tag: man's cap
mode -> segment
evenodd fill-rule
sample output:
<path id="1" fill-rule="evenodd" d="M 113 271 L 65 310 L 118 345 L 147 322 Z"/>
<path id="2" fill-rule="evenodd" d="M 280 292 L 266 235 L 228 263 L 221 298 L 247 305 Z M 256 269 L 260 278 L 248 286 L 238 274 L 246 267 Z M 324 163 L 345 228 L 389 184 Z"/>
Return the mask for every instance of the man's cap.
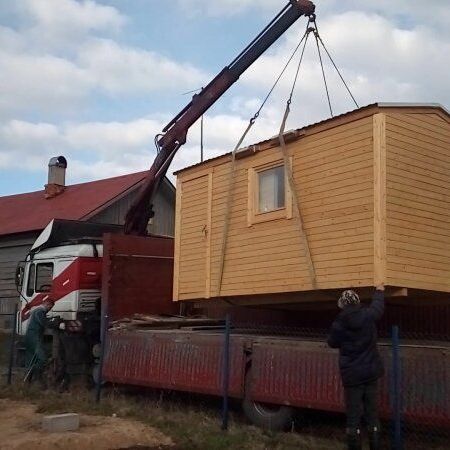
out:
<path id="1" fill-rule="evenodd" d="M 360 303 L 360 300 L 358 294 L 352 290 L 346 290 L 344 291 L 343 291 L 338 301 L 338 305 L 341 309 L 349 305 L 356 305 Z"/>

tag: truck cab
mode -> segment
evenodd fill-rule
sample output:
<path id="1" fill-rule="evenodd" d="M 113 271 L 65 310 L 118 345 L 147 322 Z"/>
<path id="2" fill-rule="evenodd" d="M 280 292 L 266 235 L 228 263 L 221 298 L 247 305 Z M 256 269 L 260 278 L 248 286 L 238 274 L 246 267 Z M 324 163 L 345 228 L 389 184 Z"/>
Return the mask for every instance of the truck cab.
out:
<path id="1" fill-rule="evenodd" d="M 103 252 L 102 233 L 119 227 L 97 224 L 89 224 L 81 222 L 61 220 L 52 220 L 42 232 L 33 245 L 25 260 L 19 264 L 16 274 L 16 282 L 20 296 L 20 310 L 18 320 L 18 334 L 25 335 L 31 310 L 49 298 L 54 302 L 54 306 L 47 317 L 57 317 L 66 323 L 66 327 L 73 331 L 82 331 L 83 324 L 99 318 L 100 311 L 102 258 Z"/>
<path id="2" fill-rule="evenodd" d="M 82 244 L 64 245 L 45 249 L 40 252 L 28 254 L 23 266 L 23 280 L 21 288 L 21 302 L 19 326 L 19 333 L 24 335 L 31 309 L 49 298 L 55 302 L 54 306 L 48 314 L 49 317 L 57 317 L 74 326 L 76 321 L 80 321 L 98 312 L 101 290 L 101 265 L 102 243 Z"/>

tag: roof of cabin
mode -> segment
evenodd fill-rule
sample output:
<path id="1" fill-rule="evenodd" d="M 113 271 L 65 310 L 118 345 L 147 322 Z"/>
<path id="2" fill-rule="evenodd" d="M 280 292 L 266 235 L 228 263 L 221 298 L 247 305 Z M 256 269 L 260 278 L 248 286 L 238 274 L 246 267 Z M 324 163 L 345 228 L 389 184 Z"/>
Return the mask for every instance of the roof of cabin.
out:
<path id="1" fill-rule="evenodd" d="M 322 129 L 323 127 L 330 128 L 344 124 L 360 118 L 372 115 L 380 110 L 390 108 L 405 109 L 433 109 L 439 111 L 450 118 L 450 113 L 443 105 L 436 103 L 409 103 L 387 102 L 377 102 L 347 112 L 297 129 L 285 131 L 284 135 L 292 135 L 294 140 L 299 138 L 307 132 L 314 132 Z M 176 175 L 196 167 L 199 167 L 214 161 L 229 157 L 232 152 L 226 153 L 206 160 L 202 162 L 190 165 L 173 173 Z M 246 151 L 265 144 L 268 145 L 278 143 L 278 135 L 237 150 L 237 153 Z"/>

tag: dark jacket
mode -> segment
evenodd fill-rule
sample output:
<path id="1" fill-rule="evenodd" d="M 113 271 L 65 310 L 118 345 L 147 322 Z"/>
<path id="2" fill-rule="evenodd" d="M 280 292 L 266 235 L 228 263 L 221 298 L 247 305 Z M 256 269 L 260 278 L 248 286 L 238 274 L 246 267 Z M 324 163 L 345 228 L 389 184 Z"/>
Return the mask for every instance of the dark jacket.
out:
<path id="1" fill-rule="evenodd" d="M 382 376 L 384 372 L 383 365 L 377 349 L 377 336 L 376 321 L 380 319 L 384 310 L 384 292 L 376 290 L 369 308 L 359 304 L 345 306 L 333 323 L 328 340 L 328 346 L 339 349 L 339 364 L 342 380 L 344 386 L 353 386 L 376 380 Z"/>
<path id="2" fill-rule="evenodd" d="M 47 309 L 43 305 L 39 305 L 31 310 L 31 314 L 30 315 L 26 333 L 32 333 L 36 335 L 36 336 L 43 335 L 46 326 L 48 321 L 47 314 Z"/>

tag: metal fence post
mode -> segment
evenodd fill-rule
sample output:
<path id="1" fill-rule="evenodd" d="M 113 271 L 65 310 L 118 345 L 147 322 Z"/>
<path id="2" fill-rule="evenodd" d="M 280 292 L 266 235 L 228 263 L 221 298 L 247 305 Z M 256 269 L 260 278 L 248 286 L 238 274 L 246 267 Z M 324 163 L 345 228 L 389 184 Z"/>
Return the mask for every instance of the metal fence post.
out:
<path id="1" fill-rule="evenodd" d="M 403 450 L 402 423 L 401 411 L 402 409 L 401 375 L 400 345 L 399 328 L 398 326 L 392 326 L 392 380 L 391 378 L 392 385 L 392 402 L 393 424 L 393 433 L 392 437 L 393 441 L 392 445 L 394 450 Z"/>
<path id="2" fill-rule="evenodd" d="M 12 380 L 12 370 L 14 362 L 15 344 L 16 334 L 17 320 L 18 306 L 15 302 L 14 313 L 11 335 L 10 351 L 9 358 L 8 372 L 7 379 L 7 384 L 11 386 Z"/>
<path id="3" fill-rule="evenodd" d="M 99 361 L 98 374 L 96 382 L 96 402 L 99 403 L 101 398 L 102 379 L 103 371 L 104 353 L 105 353 L 107 333 L 108 323 L 108 315 L 102 315 L 101 326 L 100 343 L 101 351 Z"/>
<path id="4" fill-rule="evenodd" d="M 224 334 L 224 341 L 223 364 L 223 371 L 222 375 L 223 383 L 223 396 L 222 419 L 222 430 L 228 430 L 228 414 L 229 410 L 228 399 L 229 381 L 230 359 L 230 315 L 227 313 L 226 318 Z"/>

